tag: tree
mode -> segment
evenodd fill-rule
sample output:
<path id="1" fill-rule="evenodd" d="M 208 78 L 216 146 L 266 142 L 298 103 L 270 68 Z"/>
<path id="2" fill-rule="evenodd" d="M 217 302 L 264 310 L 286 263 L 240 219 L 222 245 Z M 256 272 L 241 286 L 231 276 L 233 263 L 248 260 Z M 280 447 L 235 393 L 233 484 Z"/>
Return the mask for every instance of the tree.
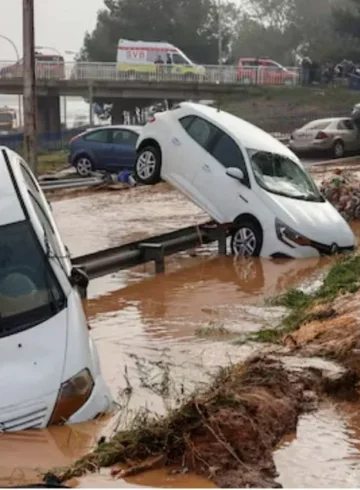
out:
<path id="1" fill-rule="evenodd" d="M 188 56 L 196 62 L 206 64 L 218 64 L 218 48 L 217 43 L 219 14 L 217 0 L 136 0 L 104 0 L 105 8 L 98 13 L 97 23 L 93 32 L 85 35 L 84 44 L 81 53 L 81 60 L 115 62 L 119 38 L 148 41 L 167 41 L 178 47 Z M 224 50 L 226 56 L 232 39 L 238 9 L 234 4 L 230 3 L 222 8 L 222 33 Z"/>
<path id="2" fill-rule="evenodd" d="M 350 0 L 344 4 L 346 5 L 336 5 L 333 10 L 333 24 L 337 33 L 341 38 L 343 50 L 348 53 L 342 57 L 359 61 L 360 57 L 360 0 Z"/>

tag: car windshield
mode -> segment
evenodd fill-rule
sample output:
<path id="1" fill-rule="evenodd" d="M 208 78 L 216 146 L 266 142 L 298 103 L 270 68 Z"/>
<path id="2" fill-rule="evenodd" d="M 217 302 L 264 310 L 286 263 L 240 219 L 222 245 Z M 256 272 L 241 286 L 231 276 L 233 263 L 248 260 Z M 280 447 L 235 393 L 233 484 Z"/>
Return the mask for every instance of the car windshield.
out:
<path id="1" fill-rule="evenodd" d="M 31 328 L 47 320 L 63 309 L 66 304 L 66 299 L 46 256 L 38 241 L 29 221 L 23 221 L 13 224 L 2 226 L 0 236 L 0 337 L 8 336 Z"/>
<path id="2" fill-rule="evenodd" d="M 324 200 L 312 179 L 308 175 L 298 164 L 286 156 L 268 152 L 249 149 L 247 151 L 249 155 L 255 178 L 258 184 L 267 191 L 276 194 L 295 199 L 318 202 L 323 202 Z"/>

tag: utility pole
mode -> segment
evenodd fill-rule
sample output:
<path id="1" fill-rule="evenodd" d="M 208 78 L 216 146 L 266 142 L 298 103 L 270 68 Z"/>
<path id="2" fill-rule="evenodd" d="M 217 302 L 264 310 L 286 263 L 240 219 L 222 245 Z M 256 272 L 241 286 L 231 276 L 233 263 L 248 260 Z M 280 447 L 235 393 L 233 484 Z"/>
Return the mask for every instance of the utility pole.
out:
<path id="1" fill-rule="evenodd" d="M 24 154 L 25 158 L 35 175 L 37 175 L 37 123 L 36 90 L 35 61 L 35 46 L 34 23 L 34 0 L 23 0 L 23 75 L 24 85 L 23 89 L 24 101 Z"/>
<path id="2" fill-rule="evenodd" d="M 222 23 L 223 23 L 221 8 L 222 8 L 221 1 L 222 0 L 218 0 L 218 63 L 221 68 L 223 64 L 222 42 L 223 27 Z"/>

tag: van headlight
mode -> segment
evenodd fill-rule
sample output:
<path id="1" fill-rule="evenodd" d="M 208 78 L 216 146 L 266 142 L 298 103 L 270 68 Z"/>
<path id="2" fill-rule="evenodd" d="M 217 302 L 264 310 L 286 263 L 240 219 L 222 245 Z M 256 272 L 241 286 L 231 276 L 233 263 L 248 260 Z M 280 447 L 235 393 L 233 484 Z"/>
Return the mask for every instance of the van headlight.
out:
<path id="1" fill-rule="evenodd" d="M 62 425 L 87 402 L 90 396 L 94 387 L 94 381 L 91 374 L 88 369 L 84 369 L 61 385 L 56 403 L 50 421 L 50 425 Z"/>
<path id="2" fill-rule="evenodd" d="M 302 235 L 291 228 L 278 219 L 275 219 L 275 223 L 277 238 L 285 244 L 290 247 L 295 248 L 294 244 L 301 246 L 312 246 L 311 240 Z"/>

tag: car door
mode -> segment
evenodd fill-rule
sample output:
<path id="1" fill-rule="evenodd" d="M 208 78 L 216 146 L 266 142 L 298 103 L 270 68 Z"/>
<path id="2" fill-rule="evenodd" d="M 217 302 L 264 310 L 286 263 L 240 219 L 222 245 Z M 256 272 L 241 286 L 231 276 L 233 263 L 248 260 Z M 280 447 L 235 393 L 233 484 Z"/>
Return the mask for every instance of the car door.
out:
<path id="1" fill-rule="evenodd" d="M 205 159 L 199 167 L 194 180 L 194 186 L 199 196 L 201 196 L 201 207 L 207 211 L 213 219 L 219 222 L 232 222 L 236 217 L 245 212 L 251 212 L 250 206 L 252 193 L 248 171 L 242 150 L 234 140 L 222 130 L 216 128 L 216 135 L 209 144 L 206 153 Z M 229 176 L 226 172 L 228 168 L 238 168 L 243 172 L 244 178 L 242 182 Z"/>
<path id="2" fill-rule="evenodd" d="M 192 200 L 198 203 L 199 196 L 197 196 L 193 183 L 196 174 L 201 165 L 205 164 L 206 155 L 205 148 L 214 134 L 214 128 L 204 120 L 194 115 L 189 115 L 179 119 L 179 124 L 178 131 L 174 132 L 170 137 L 170 141 L 167 153 L 171 159 L 167 164 L 166 178 L 169 182 L 180 190 Z"/>
<path id="3" fill-rule="evenodd" d="M 136 158 L 136 143 L 139 135 L 134 131 L 126 129 L 118 128 L 120 129 L 113 129 L 111 139 L 111 143 L 112 155 L 110 165 L 110 170 L 117 171 L 123 169 L 132 169 L 134 166 Z"/>
<path id="4" fill-rule="evenodd" d="M 108 129 L 100 129 L 93 131 L 89 132 L 83 136 L 84 144 L 84 150 L 88 153 L 92 160 L 96 170 L 108 170 L 111 168 L 111 164 L 113 160 L 112 133 L 112 130 Z"/>
<path id="5" fill-rule="evenodd" d="M 337 128 L 339 135 L 343 140 L 345 145 L 345 149 L 348 151 L 354 151 L 360 149 L 360 132 L 351 119 L 344 119 L 338 122 Z"/>

